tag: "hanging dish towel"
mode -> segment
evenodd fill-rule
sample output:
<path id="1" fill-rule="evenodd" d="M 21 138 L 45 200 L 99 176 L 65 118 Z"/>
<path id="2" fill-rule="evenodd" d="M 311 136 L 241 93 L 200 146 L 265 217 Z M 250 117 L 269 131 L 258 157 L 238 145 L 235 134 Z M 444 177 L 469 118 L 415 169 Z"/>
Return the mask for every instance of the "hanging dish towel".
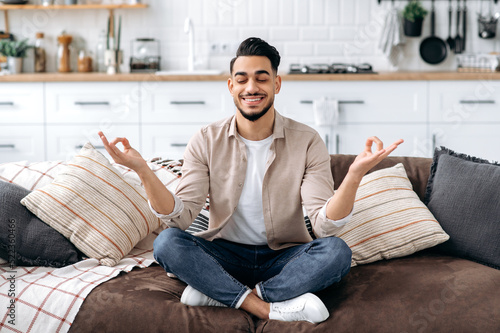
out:
<path id="1" fill-rule="evenodd" d="M 394 6 L 388 13 L 386 18 L 384 27 L 379 42 L 379 47 L 388 59 L 391 65 L 396 67 L 401 59 L 403 55 L 403 48 L 405 40 L 403 29 L 398 11 Z"/>
<path id="2" fill-rule="evenodd" d="M 329 126 L 338 124 L 339 112 L 339 105 L 338 100 L 334 99 L 329 99 L 324 97 L 320 99 L 313 101 L 313 109 L 315 121 L 315 126 Z"/>

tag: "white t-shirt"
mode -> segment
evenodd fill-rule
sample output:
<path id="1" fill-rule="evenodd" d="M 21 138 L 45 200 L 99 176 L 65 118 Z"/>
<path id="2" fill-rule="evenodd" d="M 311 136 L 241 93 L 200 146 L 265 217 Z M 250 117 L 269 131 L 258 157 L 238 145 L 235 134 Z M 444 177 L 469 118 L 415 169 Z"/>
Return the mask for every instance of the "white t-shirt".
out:
<path id="1" fill-rule="evenodd" d="M 262 186 L 265 173 L 266 163 L 268 159 L 271 144 L 273 140 L 272 136 L 260 141 L 250 141 L 240 136 L 246 146 L 247 158 L 247 166 L 245 180 L 239 202 L 227 225 L 219 232 L 219 237 L 237 243 L 255 245 L 263 245 L 267 244 L 266 230 L 264 219 L 262 201 Z"/>

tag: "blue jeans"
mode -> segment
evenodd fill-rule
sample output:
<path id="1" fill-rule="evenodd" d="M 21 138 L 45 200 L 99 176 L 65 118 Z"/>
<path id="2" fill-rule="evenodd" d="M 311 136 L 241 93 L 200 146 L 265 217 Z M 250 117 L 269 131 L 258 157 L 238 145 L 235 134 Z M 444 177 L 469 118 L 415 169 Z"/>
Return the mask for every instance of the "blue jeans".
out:
<path id="1" fill-rule="evenodd" d="M 161 232 L 154 242 L 154 256 L 158 263 L 168 272 L 174 274 L 181 280 L 206 295 L 230 307 L 236 307 L 242 296 L 246 296 L 251 289 L 258 287 L 264 301 L 275 302 L 287 300 L 309 292 L 315 292 L 323 289 L 338 281 L 349 272 L 351 263 L 351 251 L 344 241 L 337 237 L 320 238 L 307 243 L 280 250 L 273 250 L 266 246 L 257 246 L 240 244 L 220 239 L 208 241 L 176 228 L 168 228 Z"/>

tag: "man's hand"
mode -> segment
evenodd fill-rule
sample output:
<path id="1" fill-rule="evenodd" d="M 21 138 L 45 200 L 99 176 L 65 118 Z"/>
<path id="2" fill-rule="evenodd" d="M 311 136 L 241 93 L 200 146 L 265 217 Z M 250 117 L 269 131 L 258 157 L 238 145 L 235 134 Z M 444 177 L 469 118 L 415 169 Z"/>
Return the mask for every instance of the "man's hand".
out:
<path id="1" fill-rule="evenodd" d="M 147 164 L 138 151 L 131 147 L 131 146 L 127 138 L 115 138 L 113 141 L 109 142 L 103 132 L 99 131 L 98 134 L 101 139 L 103 143 L 105 148 L 115 162 L 119 164 L 123 165 L 137 172 L 140 169 L 146 166 L 147 168 Z M 123 152 L 115 145 L 121 142 L 124 148 Z"/>
<path id="2" fill-rule="evenodd" d="M 349 168 L 349 172 L 353 174 L 356 177 L 362 178 L 367 172 L 385 158 L 397 148 L 400 144 L 404 142 L 401 138 L 388 147 L 384 149 L 382 141 L 378 137 L 374 136 L 367 139 L 364 151 L 356 157 L 356 158 Z M 378 149 L 374 152 L 372 152 L 372 147 L 373 143 L 376 143 Z"/>
<path id="3" fill-rule="evenodd" d="M 339 220 L 347 216 L 353 208 L 356 193 L 363 176 L 371 169 L 397 148 L 399 144 L 403 143 L 402 139 L 398 140 L 384 150 L 382 141 L 376 137 L 371 137 L 367 139 L 364 151 L 356 157 L 354 161 L 349 168 L 349 171 L 339 187 L 336 193 L 329 202 L 326 211 L 327 218 L 334 220 Z M 372 153 L 372 146 L 375 141 L 378 150 Z"/>

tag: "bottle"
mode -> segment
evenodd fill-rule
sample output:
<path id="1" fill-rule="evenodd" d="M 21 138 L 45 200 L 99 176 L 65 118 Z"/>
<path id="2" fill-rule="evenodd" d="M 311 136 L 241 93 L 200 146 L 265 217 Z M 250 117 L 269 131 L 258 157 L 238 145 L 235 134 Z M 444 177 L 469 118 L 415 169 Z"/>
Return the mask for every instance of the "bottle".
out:
<path id="1" fill-rule="evenodd" d="M 36 73 L 41 73 L 46 72 L 46 55 L 44 41 L 44 35 L 42 32 L 38 32 L 37 34 L 36 32 L 35 49 L 35 64 L 34 69 Z"/>
<path id="2" fill-rule="evenodd" d="M 95 60 L 96 68 L 96 72 L 106 72 L 106 67 L 104 55 L 106 48 L 106 31 L 102 30 L 99 35 L 98 44 L 97 42 L 96 49 Z"/>

